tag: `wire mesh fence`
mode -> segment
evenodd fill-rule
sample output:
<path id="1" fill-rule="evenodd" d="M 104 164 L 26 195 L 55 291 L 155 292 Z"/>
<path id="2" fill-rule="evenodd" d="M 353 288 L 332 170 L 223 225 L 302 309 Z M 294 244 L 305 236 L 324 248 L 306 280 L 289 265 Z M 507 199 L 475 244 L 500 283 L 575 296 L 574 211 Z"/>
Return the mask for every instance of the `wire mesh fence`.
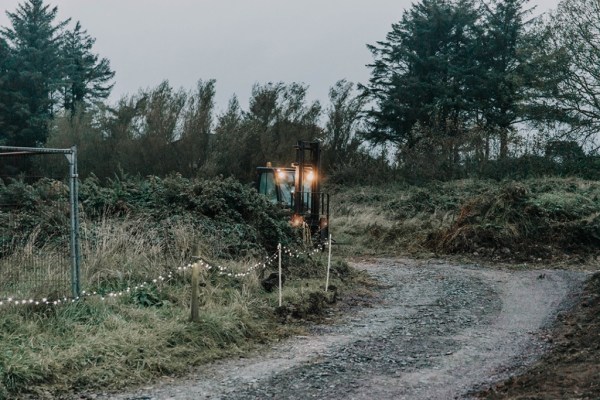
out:
<path id="1" fill-rule="evenodd" d="M 0 299 L 61 298 L 73 295 L 73 291 L 72 222 L 70 160 L 65 158 L 65 152 L 60 153 L 27 151 L 20 151 L 0 146 Z"/>

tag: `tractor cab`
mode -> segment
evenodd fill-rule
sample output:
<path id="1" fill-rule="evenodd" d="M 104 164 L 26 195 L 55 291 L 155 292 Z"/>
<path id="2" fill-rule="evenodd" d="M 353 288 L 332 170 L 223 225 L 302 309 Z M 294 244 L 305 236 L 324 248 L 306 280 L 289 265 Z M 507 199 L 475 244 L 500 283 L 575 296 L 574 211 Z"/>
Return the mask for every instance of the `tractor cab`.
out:
<path id="1" fill-rule="evenodd" d="M 281 205 L 287 208 L 291 208 L 293 201 L 293 197 L 295 189 L 295 168 L 274 168 L 268 163 L 266 167 L 257 167 L 258 181 L 258 191 L 269 199 L 272 203 Z"/>

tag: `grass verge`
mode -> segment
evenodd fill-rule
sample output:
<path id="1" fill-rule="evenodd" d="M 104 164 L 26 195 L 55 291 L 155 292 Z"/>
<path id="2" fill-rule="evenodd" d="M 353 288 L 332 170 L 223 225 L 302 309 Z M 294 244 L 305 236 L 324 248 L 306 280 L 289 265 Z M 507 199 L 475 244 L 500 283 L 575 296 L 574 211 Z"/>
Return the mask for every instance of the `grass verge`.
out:
<path id="1" fill-rule="evenodd" d="M 115 298 L 89 297 L 71 304 L 58 306 L 13 305 L 0 307 L 0 399 L 26 398 L 41 399 L 60 397 L 65 394 L 115 390 L 132 385 L 145 384 L 163 376 L 179 376 L 208 361 L 240 353 L 298 331 L 297 319 L 317 319 L 336 299 L 324 294 L 326 255 L 302 249 L 288 223 L 289 216 L 251 189 L 231 179 L 210 181 L 190 180 L 174 176 L 163 179 L 118 179 L 103 185 L 91 177 L 81 187 L 82 289 L 102 295 L 114 291 L 125 291 L 127 295 Z M 0 277 L 0 301 L 6 300 L 17 286 L 22 299 L 60 296 L 49 285 L 27 286 L 26 275 L 5 273 L 19 267 L 22 247 L 31 246 L 40 254 L 49 254 L 47 249 L 65 245 L 63 237 L 55 234 L 57 226 L 64 229 L 63 186 L 53 181 L 41 180 L 32 184 L 16 181 L 0 184 L 0 201 L 17 205 L 9 210 L 0 210 L 0 221 L 12 221 L 0 226 L 0 256 L 4 262 Z M 216 269 L 203 271 L 200 286 L 200 320 L 190 323 L 191 279 L 189 272 L 182 274 L 176 269 L 191 261 L 192 256 L 198 256 L 210 263 L 233 272 L 232 276 L 220 274 Z M 263 267 L 261 263 L 276 250 L 278 243 L 306 254 L 298 256 L 284 253 L 283 270 L 286 278 L 283 307 L 279 307 L 277 294 L 266 291 L 261 284 L 262 279 L 275 271 L 275 263 Z M 335 262 L 331 282 L 339 295 L 355 284 L 351 270 L 341 262 Z M 170 282 L 129 291 L 124 290 L 169 274 L 174 275 Z M 59 273 L 47 259 L 42 272 L 52 281 Z M 257 265 L 261 266 L 246 276 L 234 276 Z M 298 310 L 293 315 L 282 312 L 285 308 Z"/>

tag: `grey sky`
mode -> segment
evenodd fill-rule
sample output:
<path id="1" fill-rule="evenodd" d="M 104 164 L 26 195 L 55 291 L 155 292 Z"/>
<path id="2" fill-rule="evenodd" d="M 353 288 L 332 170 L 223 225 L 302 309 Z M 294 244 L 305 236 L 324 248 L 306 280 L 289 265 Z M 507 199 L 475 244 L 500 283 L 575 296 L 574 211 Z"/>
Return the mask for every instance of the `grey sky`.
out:
<path id="1" fill-rule="evenodd" d="M 59 19 L 71 18 L 79 20 L 91 36 L 97 39 L 95 51 L 110 60 L 112 68 L 116 71 L 116 83 L 111 100 L 114 101 L 123 95 L 137 92 L 139 88 L 155 87 L 166 78 L 177 88 L 193 89 L 198 79 L 217 79 L 217 107 L 221 111 L 235 92 L 244 107 L 254 83 L 279 82 L 302 82 L 310 86 L 309 97 L 326 103 L 328 90 L 338 80 L 344 78 L 354 82 L 367 82 L 370 70 L 364 66 L 372 61 L 366 45 L 384 39 L 392 24 L 400 19 L 403 10 L 411 4 L 410 0 L 172 0 L 46 0 L 51 4 L 59 6 Z M 14 11 L 21 0 L 0 0 L 0 25 L 7 26 L 6 10 Z M 558 0 L 534 0 L 529 4 L 537 5 L 539 13 L 556 7 Z"/>

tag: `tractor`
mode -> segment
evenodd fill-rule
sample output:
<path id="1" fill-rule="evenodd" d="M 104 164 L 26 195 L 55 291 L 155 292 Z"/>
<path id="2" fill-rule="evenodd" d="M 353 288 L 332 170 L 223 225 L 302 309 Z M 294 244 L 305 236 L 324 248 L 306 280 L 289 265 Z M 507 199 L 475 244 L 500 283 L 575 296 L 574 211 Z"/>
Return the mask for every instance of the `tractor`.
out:
<path id="1" fill-rule="evenodd" d="M 292 212 L 291 225 L 303 229 L 305 241 L 311 241 L 317 244 L 327 244 L 329 233 L 329 194 L 321 192 L 321 170 L 319 142 L 298 141 L 294 147 L 296 151 L 296 162 L 290 167 L 273 167 L 270 162 L 264 167 L 258 167 L 256 185 L 258 192 L 264 195 L 273 203 L 278 204 Z"/>

